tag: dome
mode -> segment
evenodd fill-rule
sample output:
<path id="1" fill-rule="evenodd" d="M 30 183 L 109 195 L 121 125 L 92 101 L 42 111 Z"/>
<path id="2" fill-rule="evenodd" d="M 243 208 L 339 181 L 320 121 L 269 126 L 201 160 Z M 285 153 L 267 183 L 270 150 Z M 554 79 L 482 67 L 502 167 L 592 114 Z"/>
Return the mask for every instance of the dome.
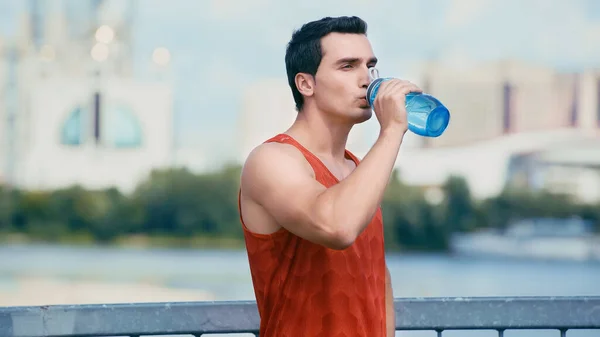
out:
<path id="1" fill-rule="evenodd" d="M 83 144 L 85 134 L 84 131 L 85 130 L 82 126 L 83 124 L 84 113 L 83 109 L 79 105 L 69 113 L 67 118 L 63 124 L 60 135 L 62 144 L 74 146 Z"/>
<path id="2" fill-rule="evenodd" d="M 103 136 L 103 143 L 105 146 L 121 148 L 139 147 L 142 143 L 142 128 L 138 119 L 134 112 L 128 105 L 122 104 L 109 104 L 101 117 L 102 126 L 101 133 Z"/>
<path id="3" fill-rule="evenodd" d="M 138 118 L 133 111 L 128 105 L 120 103 L 109 103 L 99 116 L 101 144 L 106 147 L 121 148 L 128 148 L 141 147 L 143 138 L 142 135 L 142 128 Z M 77 106 L 69 112 L 66 119 L 62 125 L 60 133 L 60 140 L 61 144 L 71 146 L 78 146 L 88 141 L 88 135 L 87 131 L 95 129 L 95 126 L 87 127 L 89 124 L 85 122 L 88 118 L 92 118 L 93 114 L 87 109 Z M 94 124 L 98 123 L 94 119 Z"/>

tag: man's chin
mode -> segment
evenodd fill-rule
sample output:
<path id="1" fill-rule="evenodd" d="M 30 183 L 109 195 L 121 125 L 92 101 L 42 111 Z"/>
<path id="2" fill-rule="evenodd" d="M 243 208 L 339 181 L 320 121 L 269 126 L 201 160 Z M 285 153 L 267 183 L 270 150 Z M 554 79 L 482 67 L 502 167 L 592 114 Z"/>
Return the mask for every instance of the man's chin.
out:
<path id="1" fill-rule="evenodd" d="M 368 120 L 372 117 L 372 111 L 370 107 L 368 105 L 366 108 L 362 108 L 362 113 L 356 122 L 358 124 L 364 122 Z"/>

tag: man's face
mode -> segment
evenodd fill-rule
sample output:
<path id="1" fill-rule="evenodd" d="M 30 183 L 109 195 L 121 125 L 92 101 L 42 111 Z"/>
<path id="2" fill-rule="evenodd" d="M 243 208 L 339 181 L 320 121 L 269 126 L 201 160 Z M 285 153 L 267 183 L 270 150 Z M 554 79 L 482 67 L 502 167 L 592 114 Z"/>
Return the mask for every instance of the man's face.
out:
<path id="1" fill-rule="evenodd" d="M 340 119 L 353 123 L 361 123 L 371 118 L 372 112 L 366 100 L 366 90 L 370 82 L 367 68 L 375 66 L 377 61 L 369 41 L 364 34 L 353 34 L 331 33 L 321 39 L 322 52 L 323 56 L 315 77 L 314 96 L 315 101 L 320 110 Z"/>

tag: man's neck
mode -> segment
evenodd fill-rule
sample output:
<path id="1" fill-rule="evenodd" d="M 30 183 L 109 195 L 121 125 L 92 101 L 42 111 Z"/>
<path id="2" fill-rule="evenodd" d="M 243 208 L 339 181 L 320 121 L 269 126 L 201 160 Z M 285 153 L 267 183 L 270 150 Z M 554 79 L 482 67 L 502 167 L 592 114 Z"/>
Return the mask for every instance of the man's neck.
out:
<path id="1" fill-rule="evenodd" d="M 330 159 L 342 163 L 345 159 L 345 153 L 348 136 L 353 125 L 347 124 L 342 124 L 338 121 L 334 121 L 324 118 L 325 115 L 308 111 L 301 111 L 298 115 L 294 123 L 286 132 L 303 144 L 309 150 L 316 155 Z"/>

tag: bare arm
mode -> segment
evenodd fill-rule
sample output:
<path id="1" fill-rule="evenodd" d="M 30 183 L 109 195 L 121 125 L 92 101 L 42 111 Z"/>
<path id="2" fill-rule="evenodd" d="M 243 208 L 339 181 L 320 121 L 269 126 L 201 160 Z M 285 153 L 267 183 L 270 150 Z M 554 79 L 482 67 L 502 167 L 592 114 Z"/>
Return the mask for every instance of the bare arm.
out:
<path id="1" fill-rule="evenodd" d="M 395 315 L 394 302 L 393 291 L 391 283 L 391 276 L 388 268 L 386 266 L 386 314 L 387 336 L 391 337 L 395 336 Z"/>
<path id="2" fill-rule="evenodd" d="M 381 134 L 374 146 L 352 173 L 341 182 L 330 188 L 326 188 L 314 179 L 311 169 L 300 152 L 288 145 L 270 143 L 261 145 L 250 154 L 242 172 L 242 193 L 267 211 L 279 225 L 293 233 L 310 241 L 321 244 L 333 249 L 343 249 L 351 245 L 372 219 L 381 201 L 391 173 L 403 138 L 404 130 L 391 128 Z"/>
<path id="3" fill-rule="evenodd" d="M 399 80 L 393 80 L 382 83 L 374 103 L 374 109 L 381 127 L 378 139 L 365 157 L 354 171 L 342 181 L 330 188 L 325 188 L 313 178 L 302 155 L 288 145 L 274 144 L 263 144 L 250 154 L 242 173 L 242 194 L 264 209 L 276 223 L 293 233 L 310 241 L 318 243 L 333 249 L 344 249 L 352 244 L 356 238 L 370 222 L 380 204 L 398 154 L 407 126 L 405 106 L 405 95 L 409 92 L 417 92 L 422 91 L 412 83 Z"/>

